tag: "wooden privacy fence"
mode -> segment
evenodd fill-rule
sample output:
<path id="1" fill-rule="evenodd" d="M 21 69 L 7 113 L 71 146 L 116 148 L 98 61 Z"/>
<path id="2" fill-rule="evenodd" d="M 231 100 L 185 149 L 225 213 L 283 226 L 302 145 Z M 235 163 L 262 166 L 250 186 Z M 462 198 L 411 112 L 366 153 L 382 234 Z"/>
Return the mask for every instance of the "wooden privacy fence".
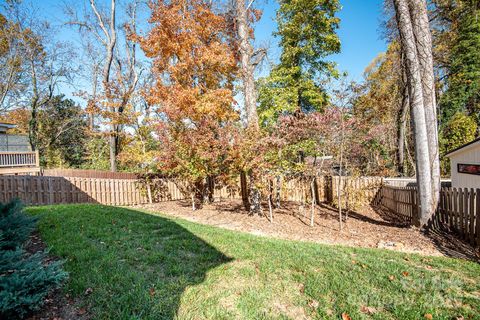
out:
<path id="1" fill-rule="evenodd" d="M 80 169 L 42 169 L 42 176 L 71 177 L 91 178 L 110 179 L 138 179 L 137 174 L 133 173 L 123 172 L 113 172 L 97 170 L 85 169 L 86 170 Z"/>
<path id="2" fill-rule="evenodd" d="M 435 217 L 438 222 L 450 226 L 450 228 L 454 230 L 464 239 L 475 245 L 480 246 L 480 189 L 454 188 L 441 188 L 440 201 Z"/>
<path id="3" fill-rule="evenodd" d="M 474 245 L 480 246 L 480 189 L 454 188 L 447 188 L 443 187 L 440 192 L 439 204 L 432 220 L 435 225 L 444 225 L 448 226 L 462 238 Z M 408 187 L 404 188 L 387 186 L 383 185 L 375 199 L 373 204 L 387 209 L 399 217 L 403 218 L 410 223 L 414 223 L 418 217 L 419 207 L 417 191 L 415 187 Z"/>
<path id="4" fill-rule="evenodd" d="M 149 203 L 147 184 L 143 180 L 123 179 L 107 179 L 72 177 L 38 176 L 20 176 L 6 175 L 0 177 L 0 203 L 9 201 L 15 198 L 22 200 L 26 205 L 39 205 L 81 203 L 98 203 L 108 205 L 132 205 Z M 161 178 L 150 182 L 150 188 L 152 192 L 152 200 L 156 202 L 189 199 L 189 195 L 185 195 L 182 182 L 171 179 Z M 214 194 L 215 198 L 238 198 L 238 192 L 224 188 L 215 189 Z"/>
<path id="5" fill-rule="evenodd" d="M 144 180 L 132 179 L 114 179 L 83 177 L 54 176 L 0 176 L 0 202 L 6 202 L 17 197 L 29 205 L 37 205 L 67 203 L 82 203 L 89 202 L 110 205 L 125 205 L 140 204 L 149 202 L 148 189 L 150 188 L 151 200 L 155 202 L 190 199 L 190 194 L 186 194 L 186 184 L 177 179 L 163 178 L 154 179 L 147 185 Z M 279 190 L 280 201 L 311 201 L 311 178 L 288 178 L 282 177 L 275 181 L 272 187 L 275 194 Z M 375 177 L 368 177 L 352 178 L 342 177 L 342 193 L 346 193 L 350 198 L 352 194 L 360 195 L 369 201 L 376 194 L 381 182 L 381 178 Z M 314 183 L 314 191 L 317 202 L 331 202 L 337 200 L 337 188 L 340 177 L 316 177 Z M 238 185 L 232 188 L 224 187 L 214 188 L 214 198 L 219 199 L 241 199 Z"/>
<path id="6" fill-rule="evenodd" d="M 415 219 L 418 219 L 417 212 L 418 207 L 417 200 L 417 190 L 413 187 L 396 187 L 383 185 L 379 190 L 372 203 L 377 206 L 381 206 L 394 213 L 398 219 L 406 223 L 415 223 Z"/>
<path id="7" fill-rule="evenodd" d="M 349 177 L 329 176 L 318 176 L 316 177 L 280 177 L 280 179 L 272 179 L 272 187 L 274 198 L 277 196 L 277 191 L 279 191 L 280 201 L 310 202 L 312 195 L 312 182 L 316 201 L 317 203 L 324 202 L 336 204 L 338 201 L 338 187 L 340 183 L 340 194 L 344 197 L 344 201 L 347 199 L 354 200 L 354 198 L 361 199 L 365 204 L 369 204 L 375 196 L 382 184 L 382 177 Z"/>
<path id="8" fill-rule="evenodd" d="M 66 204 L 67 203 L 99 203 L 109 205 L 130 205 L 147 203 L 148 201 L 145 190 L 145 186 L 138 181 L 129 179 L 103 179 L 68 177 L 21 176 L 0 176 L 0 202 L 7 202 L 14 198 L 18 198 L 28 205 Z M 182 198 L 180 191 L 176 187 L 173 183 L 167 183 L 170 200 L 177 200 Z"/>

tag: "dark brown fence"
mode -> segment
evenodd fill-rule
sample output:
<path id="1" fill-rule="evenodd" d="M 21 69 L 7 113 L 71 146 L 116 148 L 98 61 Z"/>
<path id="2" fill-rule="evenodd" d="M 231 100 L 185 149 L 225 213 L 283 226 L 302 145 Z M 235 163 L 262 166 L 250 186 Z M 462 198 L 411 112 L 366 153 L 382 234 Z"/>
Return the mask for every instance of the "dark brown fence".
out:
<path id="1" fill-rule="evenodd" d="M 472 244 L 480 245 L 480 189 L 454 188 L 442 188 L 440 196 L 440 201 L 436 216 L 437 221 L 447 225 L 454 230 L 464 239 L 468 241 Z"/>
<path id="2" fill-rule="evenodd" d="M 480 189 L 441 188 L 439 205 L 433 219 L 434 224 L 439 224 L 448 226 L 462 238 L 474 245 L 480 246 Z M 375 199 L 373 204 L 384 208 L 396 215 L 413 224 L 418 217 L 418 199 L 416 187 L 393 187 L 384 185 L 379 191 Z"/>
<path id="3" fill-rule="evenodd" d="M 413 187 L 397 187 L 384 185 L 379 190 L 373 202 L 374 205 L 382 207 L 392 212 L 397 216 L 398 220 L 408 223 L 413 224 L 417 216 L 417 211 L 418 207 L 417 200 L 417 190 Z"/>
<path id="4" fill-rule="evenodd" d="M 113 172 L 96 170 L 68 169 L 42 169 L 42 175 L 45 176 L 68 177 L 90 178 L 107 179 L 137 179 L 137 175 L 135 173 L 117 172 Z"/>

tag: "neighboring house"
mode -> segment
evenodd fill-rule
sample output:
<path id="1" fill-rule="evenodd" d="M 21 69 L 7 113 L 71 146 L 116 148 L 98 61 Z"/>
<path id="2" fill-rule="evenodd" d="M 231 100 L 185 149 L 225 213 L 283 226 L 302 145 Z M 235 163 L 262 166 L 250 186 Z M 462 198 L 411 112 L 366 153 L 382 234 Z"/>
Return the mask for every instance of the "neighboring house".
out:
<path id="1" fill-rule="evenodd" d="M 38 151 L 32 151 L 27 135 L 9 134 L 8 131 L 16 127 L 14 124 L 8 123 L 0 122 L 0 174 L 29 174 L 33 173 L 35 174 L 40 172 Z"/>
<path id="2" fill-rule="evenodd" d="M 450 158 L 452 187 L 459 188 L 480 188 L 480 137 L 475 140 L 447 153 L 446 156 Z"/>
<path id="3" fill-rule="evenodd" d="M 4 123 L 0 122 L 0 151 L 32 151 L 30 145 L 27 135 L 15 134 L 8 134 L 7 131 L 16 127 L 16 125 L 8 123 Z"/>

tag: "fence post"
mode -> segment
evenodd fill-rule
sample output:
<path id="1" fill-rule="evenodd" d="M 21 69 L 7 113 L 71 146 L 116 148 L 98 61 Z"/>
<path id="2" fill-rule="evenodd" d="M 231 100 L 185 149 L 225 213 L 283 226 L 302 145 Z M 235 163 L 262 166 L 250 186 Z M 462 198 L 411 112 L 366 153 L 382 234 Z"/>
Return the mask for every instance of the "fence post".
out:
<path id="1" fill-rule="evenodd" d="M 480 246 L 480 190 L 478 187 L 476 190 L 476 232 L 475 230 L 476 236 L 476 245 L 479 246 Z"/>
<path id="2" fill-rule="evenodd" d="M 469 220 L 468 227 L 469 225 L 468 233 L 470 242 L 473 246 L 475 244 L 474 231 L 475 218 L 474 220 L 475 212 L 475 191 L 472 187 L 470 190 L 470 196 L 468 220 Z M 478 199 L 479 196 L 477 192 L 477 194 L 476 193 Z"/>
<path id="3" fill-rule="evenodd" d="M 410 192 L 411 192 L 412 206 L 412 222 L 415 226 L 419 227 L 420 225 L 420 219 L 419 215 L 418 204 L 417 193 L 415 188 L 412 188 Z"/>

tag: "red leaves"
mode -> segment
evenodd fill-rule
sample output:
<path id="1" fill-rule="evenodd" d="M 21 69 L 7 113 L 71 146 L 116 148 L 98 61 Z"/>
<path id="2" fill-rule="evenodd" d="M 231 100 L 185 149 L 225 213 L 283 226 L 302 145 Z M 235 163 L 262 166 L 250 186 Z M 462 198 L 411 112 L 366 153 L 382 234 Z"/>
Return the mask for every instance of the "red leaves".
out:
<path id="1" fill-rule="evenodd" d="M 232 123 L 238 119 L 239 115 L 234 109 L 233 86 L 232 82 L 237 71 L 234 49 L 228 38 L 229 32 L 227 23 L 224 17 L 216 13 L 204 2 L 193 0 L 152 1 L 152 14 L 150 21 L 153 27 L 146 37 L 137 37 L 145 54 L 153 59 L 152 73 L 156 76 L 154 87 L 150 90 L 147 98 L 150 103 L 158 105 L 160 114 L 157 134 L 161 145 L 157 157 L 158 169 L 189 181 L 192 189 L 194 183 L 210 175 L 216 176 L 225 171 L 222 167 L 226 165 L 232 140 Z"/>

